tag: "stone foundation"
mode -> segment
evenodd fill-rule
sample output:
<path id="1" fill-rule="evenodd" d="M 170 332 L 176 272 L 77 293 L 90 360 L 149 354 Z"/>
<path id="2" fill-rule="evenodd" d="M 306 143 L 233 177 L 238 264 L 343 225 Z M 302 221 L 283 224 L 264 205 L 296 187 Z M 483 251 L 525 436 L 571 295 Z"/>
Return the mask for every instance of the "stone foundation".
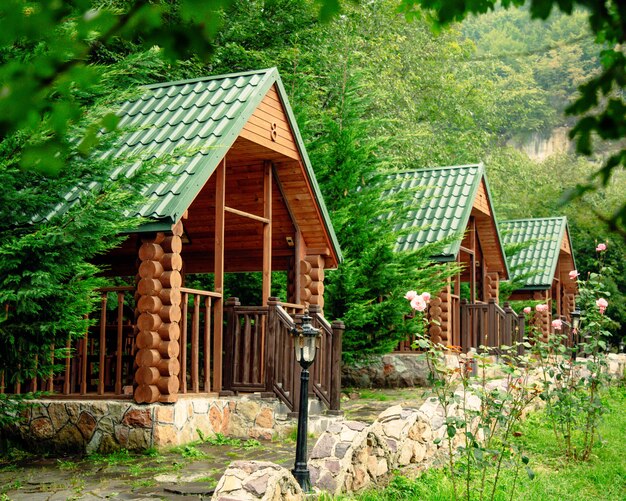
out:
<path id="1" fill-rule="evenodd" d="M 177 403 L 140 405 L 128 401 L 102 400 L 67 400 L 53 399 L 39 400 L 25 412 L 23 422 L 6 434 L 23 440 L 33 450 L 85 452 L 108 452 L 122 448 L 130 450 L 144 450 L 151 447 L 163 448 L 185 444 L 216 433 L 240 438 L 269 439 L 276 435 L 282 436 L 295 426 L 295 421 L 287 416 L 288 409 L 277 400 L 253 397 L 219 398 L 181 397 Z"/>
<path id="2" fill-rule="evenodd" d="M 428 377 L 429 371 L 425 358 L 417 353 L 392 353 L 350 366 L 342 366 L 342 387 L 367 388 L 394 388 L 424 386 L 428 386 Z"/>
<path id="3" fill-rule="evenodd" d="M 350 366 L 343 366 L 342 371 L 342 388 L 387 388 L 424 387 L 429 385 L 428 378 L 429 370 L 424 356 L 419 353 L 392 353 Z M 609 354 L 607 358 L 608 370 L 612 377 L 623 377 L 626 366 L 626 354 Z M 447 363 L 457 366 L 456 355 L 445 355 Z M 494 369 L 490 369 L 486 377 L 496 377 L 501 376 Z M 496 357 L 492 357 L 495 363 Z"/>

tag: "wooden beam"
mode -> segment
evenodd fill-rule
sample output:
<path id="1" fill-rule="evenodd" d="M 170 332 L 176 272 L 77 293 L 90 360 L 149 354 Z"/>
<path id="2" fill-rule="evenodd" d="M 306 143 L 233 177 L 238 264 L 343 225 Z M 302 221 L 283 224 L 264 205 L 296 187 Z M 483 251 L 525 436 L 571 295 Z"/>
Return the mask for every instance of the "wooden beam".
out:
<path id="1" fill-rule="evenodd" d="M 221 392 L 222 382 L 223 321 L 224 266 L 224 239 L 225 199 L 225 186 L 226 156 L 218 166 L 215 173 L 216 178 L 215 209 L 215 233 L 214 256 L 214 288 L 216 292 L 223 296 L 216 300 L 216 306 L 214 309 L 214 325 L 213 352 L 214 356 L 213 371 L 213 391 Z"/>
<path id="2" fill-rule="evenodd" d="M 243 211 L 229 207 L 225 206 L 224 209 L 227 212 L 234 214 L 251 219 L 267 224 L 270 223 L 270 219 L 266 217 L 263 217 Z"/>
<path id="3" fill-rule="evenodd" d="M 264 161 L 263 183 L 264 189 L 263 194 L 264 212 L 264 216 L 267 220 L 263 227 L 263 260 L 262 283 L 262 305 L 266 306 L 271 293 L 271 271 L 272 249 L 272 225 L 271 221 L 272 215 L 272 181 L 273 175 L 271 161 Z"/>

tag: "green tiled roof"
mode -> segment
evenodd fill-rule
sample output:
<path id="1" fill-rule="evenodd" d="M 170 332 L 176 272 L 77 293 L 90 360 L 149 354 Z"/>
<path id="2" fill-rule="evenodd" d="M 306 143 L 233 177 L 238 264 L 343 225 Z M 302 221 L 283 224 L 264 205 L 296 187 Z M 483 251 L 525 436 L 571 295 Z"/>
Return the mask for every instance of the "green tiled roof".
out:
<path id="1" fill-rule="evenodd" d="M 129 164 L 124 164 L 112 173 L 113 179 L 137 168 L 142 160 L 165 157 L 166 168 L 171 174 L 165 181 L 148 186 L 144 193 L 147 201 L 134 215 L 154 220 L 138 230 L 169 229 L 170 225 L 177 222 L 210 177 L 272 85 L 276 84 L 278 93 L 286 112 L 315 196 L 323 215 L 327 229 L 339 259 L 341 259 L 339 245 L 335 234 L 277 69 L 272 68 L 262 70 L 145 86 L 146 92 L 138 99 L 126 102 L 121 106 L 119 127 L 123 132 L 116 146 L 102 154 L 101 158 L 129 158 Z M 82 190 L 74 189 L 65 195 L 66 204 L 57 205 L 45 218 L 49 219 L 80 198 Z"/>
<path id="2" fill-rule="evenodd" d="M 435 243 L 454 236 L 460 237 L 445 246 L 440 258 L 446 260 L 455 259 L 459 251 L 463 233 L 467 225 L 480 182 L 485 172 L 483 164 L 480 164 L 422 169 L 398 173 L 390 176 L 391 182 L 397 185 L 389 192 L 397 192 L 403 190 L 416 190 L 414 202 L 411 208 L 407 213 L 405 222 L 395 227 L 395 231 L 404 230 L 396 242 L 396 251 L 413 251 L 426 244 Z"/>
<path id="3" fill-rule="evenodd" d="M 567 228 L 567 219 L 563 217 L 513 220 L 499 222 L 505 246 L 509 244 L 522 244 L 530 241 L 529 245 L 507 259 L 513 278 L 527 275 L 523 289 L 530 290 L 536 290 L 549 289 L 552 285 L 558 262 L 561 244 L 564 236 L 568 235 Z"/>

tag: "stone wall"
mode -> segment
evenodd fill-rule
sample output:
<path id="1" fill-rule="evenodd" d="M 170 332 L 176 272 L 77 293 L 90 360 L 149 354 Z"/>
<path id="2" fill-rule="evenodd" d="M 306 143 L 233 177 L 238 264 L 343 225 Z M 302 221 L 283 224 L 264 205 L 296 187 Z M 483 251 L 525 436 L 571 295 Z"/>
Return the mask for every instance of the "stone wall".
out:
<path id="1" fill-rule="evenodd" d="M 269 462 L 255 461 L 236 461 L 231 463 L 217 485 L 212 499 L 216 501 L 250 501 L 254 500 L 271 501 L 294 501 L 303 499 L 303 494 L 301 488 L 292 475 L 287 469 Z"/>
<path id="2" fill-rule="evenodd" d="M 200 438 L 198 430 L 205 436 L 217 433 L 242 438 L 270 439 L 275 435 L 282 436 L 295 426 L 294 420 L 287 416 L 287 409 L 275 399 L 263 399 L 252 397 L 239 397 L 228 399 L 204 398 L 182 398 L 174 404 L 160 404 L 138 405 L 128 401 L 91 400 L 87 401 L 51 399 L 38 401 L 24 413 L 24 421 L 14 429 L 6 431 L 7 435 L 22 439 L 31 449 L 48 451 L 107 452 L 118 449 L 141 450 L 151 447 L 161 448 L 189 443 Z"/>
<path id="3" fill-rule="evenodd" d="M 427 386 L 429 373 L 426 361 L 423 356 L 416 353 L 392 353 L 350 366 L 342 366 L 342 387 L 367 388 L 392 388 L 422 386 Z"/>
<path id="4" fill-rule="evenodd" d="M 341 493 L 358 491 L 385 482 L 390 471 L 411 469 L 419 471 L 429 467 L 440 451 L 446 452 L 448 445 L 443 409 L 436 398 L 430 398 L 418 408 L 408 408 L 397 405 L 389 408 L 381 413 L 373 424 L 368 425 L 355 421 L 333 422 L 319 438 L 310 455 L 309 466 L 312 483 L 315 489 L 336 495 Z M 284 494 L 269 486 L 277 483 L 286 470 L 276 466 L 265 478 L 268 486 L 266 490 L 256 482 L 254 489 L 245 487 L 245 468 L 257 468 L 238 461 L 236 472 L 227 472 L 216 488 L 213 499 L 222 501 L 240 499 L 282 499 L 291 501 L 305 499 L 304 493 L 294 491 Z M 624 378 L 626 366 L 626 354 L 610 354 L 608 358 L 608 370 L 611 377 Z M 493 379 L 487 383 L 487 390 L 501 389 L 506 390 L 506 379 Z M 480 398 L 471 394 L 466 399 L 465 406 L 475 411 L 480 409 Z M 450 415 L 459 415 L 464 411 L 453 404 L 449 410 Z M 456 447 L 464 440 L 462 434 L 457 434 L 452 444 Z M 527 412 L 540 406 L 542 401 L 535 398 L 534 405 L 526 409 Z M 537 373 L 534 379 L 541 385 L 541 376 Z M 458 388 L 459 396 L 462 397 L 462 388 Z M 275 497 L 268 497 L 268 491 Z"/>
<path id="5" fill-rule="evenodd" d="M 428 368 L 425 358 L 418 353 L 391 353 L 371 360 L 350 366 L 343 366 L 342 371 L 342 388 L 387 388 L 420 387 L 428 386 Z M 615 377 L 621 377 L 624 373 L 624 368 L 626 364 L 626 354 L 608 354 L 609 372 Z M 454 355 L 445 355 L 450 359 L 450 363 L 455 364 Z M 496 374 L 490 374 L 491 378 Z"/>

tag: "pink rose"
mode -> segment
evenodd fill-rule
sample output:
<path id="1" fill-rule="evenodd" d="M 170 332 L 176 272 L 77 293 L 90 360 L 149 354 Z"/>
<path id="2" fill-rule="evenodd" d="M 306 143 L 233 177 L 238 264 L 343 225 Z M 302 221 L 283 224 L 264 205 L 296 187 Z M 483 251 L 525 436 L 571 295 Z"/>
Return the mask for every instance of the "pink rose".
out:
<path id="1" fill-rule="evenodd" d="M 605 243 L 601 243 L 597 245 L 596 250 L 597 252 L 601 252 L 606 250 L 606 248 L 607 248 Z"/>
<path id="2" fill-rule="evenodd" d="M 548 305 L 546 304 L 537 304 L 535 308 L 537 312 L 547 312 L 548 310 Z"/>
<path id="3" fill-rule="evenodd" d="M 417 311 L 421 312 L 425 310 L 427 306 L 426 302 L 421 295 L 416 295 L 411 301 L 410 303 L 411 307 Z"/>
<path id="4" fill-rule="evenodd" d="M 404 297 L 408 300 L 411 301 L 417 296 L 417 292 L 413 290 L 411 290 L 407 292 Z"/>
<path id="5" fill-rule="evenodd" d="M 604 314 L 605 311 L 608 306 L 608 302 L 606 299 L 602 298 L 601 298 L 596 301 L 597 308 L 598 307 L 601 314 Z"/>
<path id="6" fill-rule="evenodd" d="M 572 280 L 576 280 L 579 275 L 580 275 L 578 271 L 577 270 L 573 270 L 569 272 L 569 278 Z"/>
<path id="7" fill-rule="evenodd" d="M 431 294 L 427 292 L 423 292 L 421 295 L 425 302 L 428 303 L 430 301 L 431 295 Z"/>
<path id="8" fill-rule="evenodd" d="M 562 322 L 560 319 L 556 319 L 552 321 L 552 324 L 551 324 L 555 331 L 560 331 L 562 328 Z"/>
<path id="9" fill-rule="evenodd" d="M 523 309 L 523 313 L 527 315 L 531 313 L 531 307 L 528 306 Z"/>

